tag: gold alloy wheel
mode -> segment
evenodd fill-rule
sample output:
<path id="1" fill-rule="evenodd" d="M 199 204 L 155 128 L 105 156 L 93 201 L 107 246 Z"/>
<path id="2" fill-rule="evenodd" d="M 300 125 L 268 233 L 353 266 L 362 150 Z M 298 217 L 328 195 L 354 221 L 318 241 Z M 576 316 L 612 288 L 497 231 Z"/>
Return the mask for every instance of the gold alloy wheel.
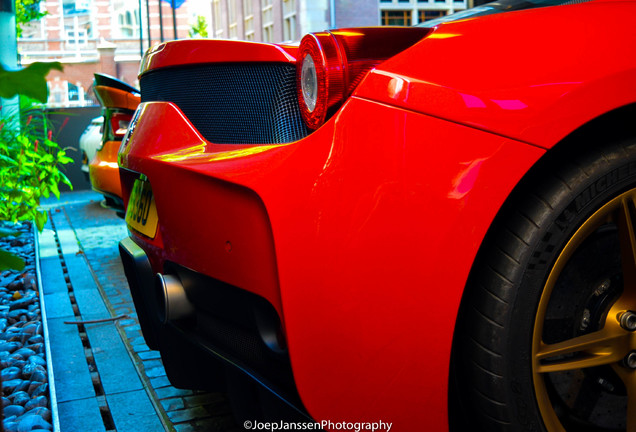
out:
<path id="1" fill-rule="evenodd" d="M 619 426 L 629 432 L 636 432 L 636 331 L 636 274 L 636 189 L 632 189 L 611 200 L 587 219 L 571 238 L 558 257 L 547 279 L 536 313 L 532 345 L 532 371 L 537 403 L 547 430 L 551 432 L 565 431 L 562 409 L 555 409 L 555 392 L 552 377 L 558 374 L 578 373 L 587 374 L 602 368 L 624 385 L 624 390 L 617 396 L 626 401 L 626 412 Z M 616 252 L 618 275 L 622 282 L 611 297 L 605 295 L 605 303 L 600 306 L 595 326 L 570 331 L 571 335 L 563 340 L 545 342 L 545 326 L 550 302 L 561 277 L 567 265 L 579 250 L 591 246 L 585 241 L 606 226 L 612 226 L 619 245 Z M 609 286 L 609 278 L 596 289 L 592 289 L 590 296 L 594 296 Z M 612 428 L 600 425 L 589 430 L 603 430 Z M 586 308 L 586 314 L 582 320 L 591 321 Z M 570 426 L 567 430 L 578 429 Z M 604 378 L 595 378 L 598 382 Z M 569 382 L 570 387 L 576 385 Z"/>

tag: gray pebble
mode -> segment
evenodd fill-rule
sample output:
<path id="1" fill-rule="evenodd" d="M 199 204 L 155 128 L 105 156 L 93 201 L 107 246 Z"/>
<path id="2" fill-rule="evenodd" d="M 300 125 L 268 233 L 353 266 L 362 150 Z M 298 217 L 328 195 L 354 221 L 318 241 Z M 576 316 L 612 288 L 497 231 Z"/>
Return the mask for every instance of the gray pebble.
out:
<path id="1" fill-rule="evenodd" d="M 22 369 L 26 363 L 26 361 L 18 359 L 10 358 L 8 362 L 8 366 L 12 367 L 16 367 L 20 369 Z"/>
<path id="2" fill-rule="evenodd" d="M 44 341 L 43 335 L 37 334 L 32 336 L 28 339 L 28 343 L 30 344 L 43 343 Z"/>
<path id="3" fill-rule="evenodd" d="M 29 357 L 28 362 L 43 366 L 46 366 L 46 360 L 45 360 L 41 357 L 37 355 Z"/>
<path id="4" fill-rule="evenodd" d="M 47 373 L 39 370 L 36 370 L 31 374 L 30 379 L 32 382 L 36 382 L 41 383 L 47 382 Z"/>
<path id="5" fill-rule="evenodd" d="M 40 332 L 38 330 L 41 324 L 37 323 L 30 323 L 25 325 L 22 329 L 23 333 L 31 335 L 34 335 Z"/>
<path id="6" fill-rule="evenodd" d="M 18 395 L 14 398 L 13 399 L 13 405 L 18 405 L 23 406 L 31 400 L 30 396 L 25 392 L 18 392 Z"/>
<path id="7" fill-rule="evenodd" d="M 13 319 L 16 320 L 28 314 L 28 311 L 24 309 L 17 309 L 9 312 L 8 317 L 9 319 Z"/>
<path id="8" fill-rule="evenodd" d="M 15 421 L 17 417 L 12 417 L 6 419 L 3 424 L 4 426 L 4 431 L 7 432 L 17 432 L 18 430 L 18 422 Z"/>
<path id="9" fill-rule="evenodd" d="M 26 380 L 22 380 L 20 384 L 16 386 L 14 391 L 27 391 L 29 388 L 30 382 Z"/>
<path id="10" fill-rule="evenodd" d="M 2 381 L 6 381 L 13 380 L 19 377 L 20 375 L 20 369 L 12 366 L 4 369 L 0 372 L 0 376 L 2 380 Z"/>
<path id="11" fill-rule="evenodd" d="M 11 311 L 21 309 L 27 309 L 27 307 L 37 301 L 37 299 L 34 294 L 20 299 L 18 300 L 14 300 L 10 305 L 10 309 Z"/>
<path id="12" fill-rule="evenodd" d="M 20 348 L 21 344 L 17 342 L 0 342 L 0 351 L 7 351 L 11 353 Z"/>
<path id="13" fill-rule="evenodd" d="M 20 419 L 17 431 L 20 432 L 28 432 L 39 429 L 52 430 L 52 425 L 37 415 L 25 415 Z"/>
<path id="14" fill-rule="evenodd" d="M 48 400 L 46 396 L 40 396 L 35 398 L 34 398 L 27 402 L 24 406 L 24 408 L 28 411 L 38 407 L 47 407 L 48 405 Z"/>
<path id="15" fill-rule="evenodd" d="M 31 399 L 28 393 L 24 391 L 15 391 L 14 393 L 9 396 L 9 400 L 11 401 L 13 405 L 23 405 L 29 401 Z"/>
<path id="16" fill-rule="evenodd" d="M 48 422 L 51 422 L 52 418 L 52 416 L 51 412 L 48 408 L 44 407 L 37 407 L 30 410 L 26 413 L 29 414 L 33 414 L 38 415 Z"/>
<path id="17" fill-rule="evenodd" d="M 25 360 L 27 359 L 34 354 L 35 354 L 35 351 L 29 348 L 25 347 L 23 348 L 21 348 L 15 351 L 14 354 L 18 354 L 22 356 Z"/>
<path id="18" fill-rule="evenodd" d="M 36 353 L 43 353 L 44 351 L 44 344 L 42 343 L 34 343 L 36 344 L 32 344 L 27 347 L 28 348 Z"/>
<path id="19" fill-rule="evenodd" d="M 22 378 L 25 379 L 29 379 L 32 373 L 37 370 L 41 370 L 44 371 L 44 370 L 43 366 L 35 364 L 36 363 L 26 363 L 23 367 L 21 371 Z"/>
<path id="20" fill-rule="evenodd" d="M 4 394 L 9 394 L 13 393 L 14 390 L 23 383 L 23 381 L 19 379 L 15 379 L 7 381 L 3 381 L 2 385 Z"/>
<path id="21" fill-rule="evenodd" d="M 34 397 L 41 396 L 45 395 L 44 396 L 48 394 L 48 383 L 43 383 L 34 388 L 32 392 L 30 392 L 33 398 Z M 37 383 L 32 383 L 35 384 Z"/>
<path id="22" fill-rule="evenodd" d="M 4 408 L 4 416 L 8 418 L 8 417 L 15 416 L 20 416 L 25 412 L 25 408 L 23 406 L 17 405 L 10 405 Z"/>

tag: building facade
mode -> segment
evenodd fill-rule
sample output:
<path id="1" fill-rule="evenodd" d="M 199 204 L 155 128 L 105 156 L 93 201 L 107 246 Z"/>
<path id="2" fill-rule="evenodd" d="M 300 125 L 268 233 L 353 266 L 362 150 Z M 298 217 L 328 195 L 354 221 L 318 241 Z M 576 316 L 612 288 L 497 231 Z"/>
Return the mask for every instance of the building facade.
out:
<path id="1" fill-rule="evenodd" d="M 457 12 L 462 11 L 472 6 L 472 0 L 379 0 L 380 18 L 380 25 L 394 25 L 409 26 Z"/>
<path id="2" fill-rule="evenodd" d="M 297 43 L 304 34 L 334 28 L 386 25 L 412 25 L 468 8 L 470 0 L 42 0 L 41 7 L 48 13 L 45 17 L 24 27 L 17 49 L 23 66 L 36 61 L 61 61 L 64 66 L 64 72 L 53 71 L 49 76 L 50 96 L 49 103 L 54 106 L 94 105 L 91 87 L 94 72 L 106 73 L 136 86 L 139 63 L 144 51 L 151 46 L 163 41 L 190 37 L 197 22 L 207 25 L 207 37 L 277 43 Z"/>
<path id="3" fill-rule="evenodd" d="M 48 77 L 50 92 L 49 104 L 53 106 L 76 106 L 96 104 L 91 89 L 93 73 L 98 72 L 111 75 L 137 86 L 137 75 L 141 56 L 148 47 L 162 41 L 188 37 L 192 22 L 209 1 L 190 0 L 173 11 L 169 2 L 158 0 L 42 0 L 41 8 L 47 12 L 46 16 L 23 27 L 22 37 L 18 39 L 18 52 L 20 63 L 24 66 L 36 61 L 59 61 L 64 65 L 64 72 L 52 71 Z"/>
<path id="4" fill-rule="evenodd" d="M 211 17 L 212 31 L 209 37 L 276 43 L 296 43 L 306 33 L 325 30 L 330 28 L 378 25 L 378 0 L 212 0 Z"/>

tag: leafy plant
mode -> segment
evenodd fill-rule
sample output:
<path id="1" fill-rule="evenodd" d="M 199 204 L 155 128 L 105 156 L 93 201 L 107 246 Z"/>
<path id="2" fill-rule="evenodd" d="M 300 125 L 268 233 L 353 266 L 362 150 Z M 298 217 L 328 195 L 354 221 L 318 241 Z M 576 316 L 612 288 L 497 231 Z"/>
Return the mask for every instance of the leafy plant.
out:
<path id="1" fill-rule="evenodd" d="M 21 37 L 22 33 L 22 25 L 34 20 L 38 20 L 47 15 L 47 12 L 40 12 L 40 4 L 41 0 L 15 0 L 16 18 L 16 23 L 17 37 Z"/>
<path id="2" fill-rule="evenodd" d="M 189 37 L 192 38 L 199 37 L 204 38 L 208 37 L 207 25 L 205 17 L 199 15 L 197 18 L 197 22 L 193 25 L 191 27 L 189 31 Z"/>
<path id="3" fill-rule="evenodd" d="M 64 183 L 73 188 L 69 180 L 59 167 L 73 161 L 58 144 L 52 140 L 52 132 L 43 111 L 27 98 L 21 98 L 26 101 L 18 113 L 3 113 L 0 117 L 0 220 L 16 222 L 22 220 L 33 220 L 40 231 L 46 222 L 47 214 L 38 209 L 41 197 L 48 197 L 52 194 L 59 198 L 59 184 Z M 51 69 L 61 70 L 60 63 L 35 63 L 20 71 L 8 71 L 0 66 L 0 97 L 9 98 L 18 94 L 27 95 L 46 103 L 48 93 L 45 78 Z M 19 258 L 8 252 L 0 249 L 0 268 L 19 268 Z"/>
<path id="4" fill-rule="evenodd" d="M 66 175 L 59 170 L 59 165 L 64 165 L 73 161 L 57 143 L 51 140 L 52 136 L 52 130 L 46 130 L 47 123 L 42 113 L 31 110 L 21 128 L 5 127 L 13 123 L 13 119 L 0 119 L 0 190 L 0 219 L 15 222 L 19 220 L 34 220 L 40 231 L 47 221 L 47 213 L 38 210 L 39 202 L 41 197 L 48 197 L 52 194 L 59 198 L 59 184 L 64 183 L 72 187 Z"/>

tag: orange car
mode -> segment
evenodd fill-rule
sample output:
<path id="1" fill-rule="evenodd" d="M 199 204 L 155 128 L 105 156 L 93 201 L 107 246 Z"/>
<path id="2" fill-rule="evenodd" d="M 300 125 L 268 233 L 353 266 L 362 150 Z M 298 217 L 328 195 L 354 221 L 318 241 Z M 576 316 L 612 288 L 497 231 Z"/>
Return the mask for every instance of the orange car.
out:
<path id="1" fill-rule="evenodd" d="M 122 217 L 124 212 L 121 186 L 117 161 L 117 155 L 119 147 L 134 113 L 140 102 L 140 94 L 138 90 L 122 81 L 108 75 L 95 73 L 94 84 L 95 94 L 103 107 L 104 125 L 102 144 L 98 149 L 95 156 L 89 165 L 89 175 L 92 188 L 105 196 L 105 206 L 113 209 Z"/>

